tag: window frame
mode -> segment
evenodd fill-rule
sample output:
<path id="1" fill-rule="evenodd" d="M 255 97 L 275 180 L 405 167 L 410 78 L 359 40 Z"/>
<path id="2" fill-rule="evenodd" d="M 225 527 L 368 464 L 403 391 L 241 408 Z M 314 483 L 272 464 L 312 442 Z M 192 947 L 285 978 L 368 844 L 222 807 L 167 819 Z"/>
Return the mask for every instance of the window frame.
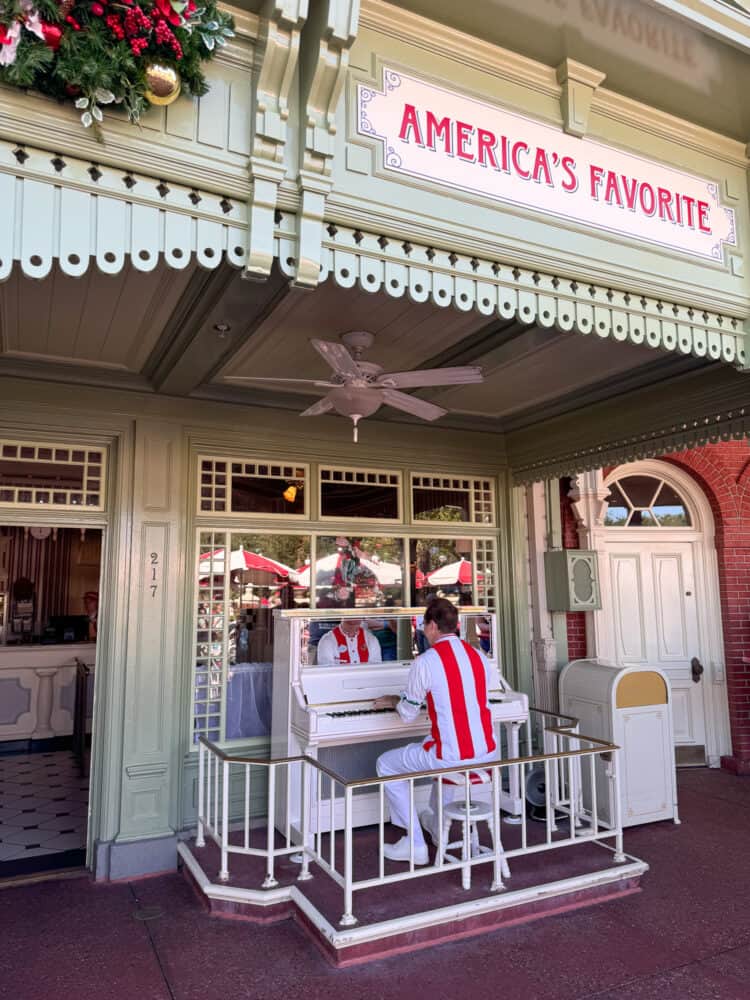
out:
<path id="1" fill-rule="evenodd" d="M 14 491 L 16 495 L 12 500 L 0 499 L 0 511 L 25 510 L 86 513 L 105 513 L 107 508 L 108 464 L 109 455 L 107 446 L 89 441 L 79 442 L 44 440 L 31 440 L 2 437 L 0 441 L 0 460 L 26 462 L 42 467 L 46 465 L 66 466 L 82 469 L 82 486 L 78 488 L 0 484 L 0 491 Z M 91 452 L 99 453 L 98 475 L 99 485 L 96 489 L 99 503 L 89 504 L 85 503 L 86 495 L 92 492 L 88 487 L 87 477 L 93 476 L 88 457 Z M 82 502 L 55 503 L 38 498 L 38 494 L 45 493 L 81 494 Z M 3 455 L 5 448 L 22 449 L 33 449 L 35 453 L 33 457 Z M 32 500 L 18 500 L 18 493 L 29 490 L 32 494 Z M 36 455 L 41 450 L 52 451 L 52 458 L 39 459 Z M 72 461 L 72 455 L 76 452 L 84 452 L 84 461 Z M 69 459 L 57 459 L 54 454 L 58 451 L 68 452 Z"/>
<path id="2" fill-rule="evenodd" d="M 497 527 L 497 503 L 496 478 L 491 475 L 483 476 L 472 474 L 467 475 L 454 473 L 432 471 L 411 471 L 409 480 L 410 524 L 455 525 L 487 530 Z M 468 480 L 470 484 L 468 492 L 470 512 L 473 516 L 475 508 L 475 493 L 479 485 L 484 482 L 488 482 L 490 490 L 490 521 L 470 520 L 465 520 L 442 522 L 419 518 L 415 513 L 414 497 L 415 479 L 428 477 L 438 479 L 453 479 Z M 438 489 L 443 487 L 434 487 Z"/>
<path id="3" fill-rule="evenodd" d="M 318 520 L 323 523 L 336 523 L 344 525 L 363 525 L 367 526 L 398 525 L 404 525 L 404 509 L 403 486 L 404 476 L 402 470 L 391 468 L 372 468 L 360 466 L 332 464 L 325 462 L 318 462 L 316 471 Z M 393 518 L 370 518 L 359 516 L 355 516 L 349 519 L 340 515 L 323 515 L 322 491 L 323 483 L 322 474 L 323 470 L 333 472 L 346 472 L 393 476 L 398 480 L 392 487 L 397 491 L 397 516 Z M 382 531 L 371 534 L 391 534 Z"/>
<path id="4" fill-rule="evenodd" d="M 274 458 L 259 457 L 256 453 L 249 455 L 245 454 L 237 455 L 209 453 L 203 450 L 197 453 L 195 459 L 195 487 L 196 491 L 195 514 L 197 518 L 210 520 L 218 518 L 270 520 L 282 523 L 290 521 L 297 523 L 310 520 L 310 500 L 312 488 L 311 463 L 292 460 L 281 460 Z M 289 467 L 294 470 L 303 469 L 303 476 L 260 476 L 257 478 L 280 479 L 304 479 L 304 510 L 300 513 L 271 513 L 252 511 L 231 511 L 231 468 L 233 464 L 248 464 Z M 223 511 L 201 509 L 202 465 L 204 461 L 227 462 L 226 502 L 228 509 Z"/>

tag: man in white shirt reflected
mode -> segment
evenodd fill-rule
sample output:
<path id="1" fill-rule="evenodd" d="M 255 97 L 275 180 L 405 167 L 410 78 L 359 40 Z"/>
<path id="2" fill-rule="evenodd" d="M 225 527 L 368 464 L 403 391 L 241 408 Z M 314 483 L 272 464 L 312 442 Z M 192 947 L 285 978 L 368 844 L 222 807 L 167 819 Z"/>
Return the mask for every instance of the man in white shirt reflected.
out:
<path id="1" fill-rule="evenodd" d="M 381 648 L 377 639 L 363 624 L 362 618 L 345 618 L 337 626 L 322 637 L 318 645 L 317 656 L 318 665 L 334 664 L 341 665 L 382 662 Z"/>

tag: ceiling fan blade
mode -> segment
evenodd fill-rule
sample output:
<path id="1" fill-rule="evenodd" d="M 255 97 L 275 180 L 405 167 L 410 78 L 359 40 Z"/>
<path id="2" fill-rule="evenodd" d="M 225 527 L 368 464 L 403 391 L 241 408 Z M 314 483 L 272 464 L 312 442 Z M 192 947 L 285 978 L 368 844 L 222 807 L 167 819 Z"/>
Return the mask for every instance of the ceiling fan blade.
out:
<path id="1" fill-rule="evenodd" d="M 318 339 L 311 339 L 311 344 L 338 375 L 360 377 L 360 372 L 353 358 L 346 347 L 342 344 Z"/>
<path id="2" fill-rule="evenodd" d="M 276 377 L 229 376 L 225 376 L 223 380 L 226 382 L 257 382 L 259 383 L 264 382 L 306 385 L 324 388 L 333 388 L 335 383 L 319 380 Z"/>
<path id="3" fill-rule="evenodd" d="M 332 410 L 334 408 L 333 403 L 327 396 L 319 400 L 304 411 L 299 415 L 304 417 L 321 415 Z"/>
<path id="4" fill-rule="evenodd" d="M 429 402 L 396 390 L 386 388 L 381 390 L 384 402 L 391 407 L 404 411 L 425 420 L 432 421 L 446 414 L 448 410 Z"/>
<path id="5" fill-rule="evenodd" d="M 375 384 L 387 388 L 410 388 L 430 386 L 442 386 L 479 383 L 485 379 L 479 366 L 461 366 L 400 372 L 384 373 L 378 377 Z"/>

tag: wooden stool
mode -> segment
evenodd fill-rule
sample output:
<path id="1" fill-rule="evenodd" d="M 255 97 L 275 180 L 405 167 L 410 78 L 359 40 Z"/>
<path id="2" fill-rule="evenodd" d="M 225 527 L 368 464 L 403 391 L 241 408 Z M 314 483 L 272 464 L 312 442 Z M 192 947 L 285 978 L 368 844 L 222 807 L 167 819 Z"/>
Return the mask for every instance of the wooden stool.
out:
<path id="1" fill-rule="evenodd" d="M 468 790 L 469 799 L 461 798 L 443 804 L 443 824 L 438 851 L 442 850 L 442 861 L 451 863 L 460 864 L 480 855 L 495 855 L 495 835 L 492 802 L 471 800 L 471 791 Z M 465 776 L 456 772 L 439 776 L 443 786 L 466 789 Z M 477 770 L 469 773 L 470 786 L 491 785 L 492 777 L 488 770 Z M 486 822 L 492 846 L 482 845 L 479 840 L 478 826 L 479 822 Z M 462 870 L 462 887 L 468 890 L 471 885 L 471 865 L 464 864 Z M 454 821 L 461 823 L 461 840 L 449 842 L 450 828 Z M 510 877 L 510 870 L 499 841 L 498 846 L 501 853 L 501 872 L 503 877 Z M 497 872 L 496 884 L 493 888 L 503 888 Z M 461 857 L 449 853 L 461 848 Z"/>

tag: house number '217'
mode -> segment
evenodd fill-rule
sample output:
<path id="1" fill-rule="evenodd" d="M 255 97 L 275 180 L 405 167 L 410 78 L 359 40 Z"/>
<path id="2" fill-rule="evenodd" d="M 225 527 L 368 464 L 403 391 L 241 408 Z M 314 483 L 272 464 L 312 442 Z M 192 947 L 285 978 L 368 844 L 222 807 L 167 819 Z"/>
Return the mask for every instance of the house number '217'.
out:
<path id="1" fill-rule="evenodd" d="M 158 589 L 158 573 L 160 568 L 159 553 L 157 552 L 150 552 L 150 571 L 151 569 L 149 589 L 151 593 L 151 597 L 155 599 Z"/>

